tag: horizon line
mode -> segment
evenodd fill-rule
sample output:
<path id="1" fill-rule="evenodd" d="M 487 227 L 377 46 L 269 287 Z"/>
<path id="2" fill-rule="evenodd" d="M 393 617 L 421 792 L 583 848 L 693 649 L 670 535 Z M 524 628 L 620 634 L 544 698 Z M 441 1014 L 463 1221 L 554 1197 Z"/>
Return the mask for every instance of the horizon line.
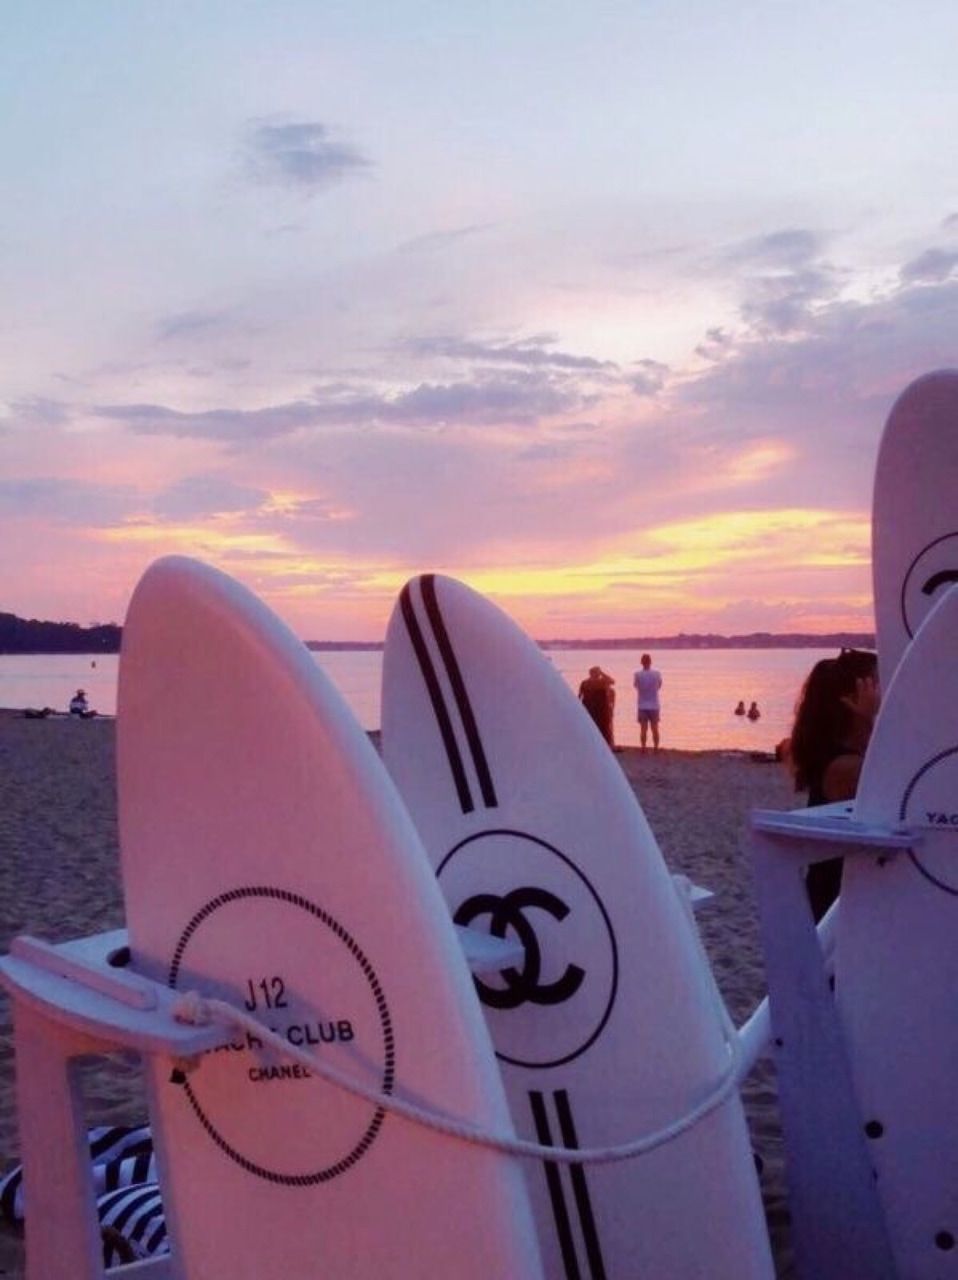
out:
<path id="1" fill-rule="evenodd" d="M 605 637 L 593 638 L 533 638 L 533 642 L 541 648 L 607 649 L 664 648 L 745 648 L 778 647 L 805 648 L 852 647 L 875 648 L 875 632 L 841 631 L 823 633 L 803 632 L 771 632 L 757 631 L 745 633 L 680 632 L 662 636 L 639 636 L 620 638 Z M 309 650 L 383 650 L 386 641 L 303 640 Z"/>

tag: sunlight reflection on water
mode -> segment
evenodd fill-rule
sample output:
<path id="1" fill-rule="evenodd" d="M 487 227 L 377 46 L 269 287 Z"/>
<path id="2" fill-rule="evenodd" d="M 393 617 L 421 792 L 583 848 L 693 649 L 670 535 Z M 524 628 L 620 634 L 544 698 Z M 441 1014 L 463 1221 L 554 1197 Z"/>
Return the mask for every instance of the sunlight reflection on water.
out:
<path id="1" fill-rule="evenodd" d="M 782 649 L 778 650 L 663 650 L 651 656 L 663 676 L 661 733 L 663 746 L 681 749 L 721 749 L 769 750 L 790 731 L 795 701 L 805 676 L 818 658 L 835 654 L 833 650 Z M 50 707 L 63 711 L 77 687 L 85 688 L 90 705 L 107 715 L 115 713 L 117 655 L 15 655 L 0 657 L 0 707 Z M 616 679 L 615 735 L 619 745 L 639 745 L 632 676 L 639 663 L 640 651 L 624 650 L 553 650 L 547 655 L 574 692 L 591 665 L 599 665 Z M 382 654 L 376 651 L 332 651 L 314 654 L 317 663 L 328 674 L 365 729 L 379 728 Z M 763 716 L 756 724 L 732 713 L 738 701 L 757 701 Z"/>

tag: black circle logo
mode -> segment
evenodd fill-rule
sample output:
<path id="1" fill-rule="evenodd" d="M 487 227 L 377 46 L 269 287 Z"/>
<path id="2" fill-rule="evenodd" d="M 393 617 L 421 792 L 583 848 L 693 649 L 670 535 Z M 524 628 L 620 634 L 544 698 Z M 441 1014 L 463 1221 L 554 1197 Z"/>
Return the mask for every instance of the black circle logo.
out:
<path id="1" fill-rule="evenodd" d="M 494 936 L 518 940 L 524 950 L 521 963 L 475 977 L 476 990 L 484 1007 L 497 1057 L 517 1067 L 556 1067 L 579 1057 L 599 1038 L 612 1012 L 618 985 L 618 950 L 609 915 L 595 887 L 570 857 L 543 839 L 514 829 L 491 829 L 462 839 L 443 859 L 437 873 L 457 924 L 486 929 Z"/>
<path id="2" fill-rule="evenodd" d="M 376 1083 L 384 1095 L 393 1092 L 396 1050 L 386 995 L 369 960 L 350 933 L 330 914 L 297 893 L 269 886 L 248 886 L 227 891 L 203 905 L 181 932 L 167 979 L 172 988 L 200 987 L 204 995 L 216 995 L 247 1008 L 257 1019 L 294 1044 L 354 1069 L 357 1056 L 382 1065 Z M 263 1054 L 257 1037 L 238 1031 L 229 1045 L 205 1054 L 197 1071 L 186 1077 L 183 1087 L 191 1107 L 208 1135 L 230 1159 L 258 1178 L 288 1186 L 308 1186 L 332 1180 L 356 1164 L 374 1142 L 384 1119 L 383 1109 L 351 1099 L 342 1107 L 313 1109 L 317 1091 L 305 1067 L 277 1064 L 276 1054 Z M 286 1150 L 292 1168 L 274 1169 L 266 1162 L 278 1145 Z M 316 974 L 324 981 L 323 1010 L 315 1006 Z M 237 938 L 242 939 L 243 955 L 237 955 Z"/>
<path id="3" fill-rule="evenodd" d="M 908 637 L 913 637 L 919 626 L 945 587 L 958 582 L 958 532 L 951 532 L 938 537 L 928 544 L 914 558 L 903 580 L 901 592 L 901 615 Z"/>
<path id="4" fill-rule="evenodd" d="M 955 804 L 958 793 L 958 745 L 937 753 L 918 770 L 904 791 L 899 810 L 899 820 L 932 833 L 958 835 L 958 809 Z M 937 888 L 953 896 L 958 896 L 958 852 L 953 841 L 931 841 L 909 850 L 909 856 L 920 873 Z"/>

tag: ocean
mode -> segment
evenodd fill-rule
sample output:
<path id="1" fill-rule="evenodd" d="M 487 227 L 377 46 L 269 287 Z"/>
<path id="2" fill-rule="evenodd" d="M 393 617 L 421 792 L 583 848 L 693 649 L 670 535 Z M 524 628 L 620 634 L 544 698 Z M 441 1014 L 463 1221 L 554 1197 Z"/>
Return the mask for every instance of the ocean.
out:
<path id="1" fill-rule="evenodd" d="M 796 699 L 806 675 L 818 658 L 834 655 L 833 649 L 664 650 L 653 654 L 653 662 L 662 675 L 661 746 L 686 750 L 724 749 L 769 751 L 789 733 Z M 63 712 L 77 687 L 85 688 L 89 704 L 103 714 L 115 714 L 118 657 L 114 655 L 0 655 L 0 708 L 49 707 Z M 640 651 L 622 650 L 553 649 L 546 654 L 574 692 L 590 666 L 599 665 L 616 681 L 615 736 L 619 745 L 639 745 L 632 675 L 639 665 Z M 380 722 L 381 651 L 350 651 L 314 652 L 313 657 L 330 678 L 365 729 L 378 729 Z M 737 702 L 757 702 L 762 717 L 754 723 L 733 714 Z"/>

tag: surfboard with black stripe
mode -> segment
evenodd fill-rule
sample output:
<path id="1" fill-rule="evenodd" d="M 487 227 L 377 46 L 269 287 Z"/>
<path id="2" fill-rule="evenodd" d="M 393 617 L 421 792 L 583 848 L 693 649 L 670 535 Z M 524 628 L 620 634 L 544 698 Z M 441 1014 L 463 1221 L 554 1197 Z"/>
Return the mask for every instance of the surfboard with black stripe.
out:
<path id="1" fill-rule="evenodd" d="M 657 846 L 614 757 L 593 730 L 564 682 L 535 644 L 500 610 L 458 581 L 427 574 L 406 584 L 389 623 L 384 656 L 382 723 L 384 758 L 419 830 L 456 922 L 523 942 L 523 964 L 476 980 L 518 1130 L 547 1145 L 596 1146 L 615 1144 L 669 1122 L 705 1096 L 728 1064 L 711 981 Z M 760 1199 L 740 1104 L 736 1097 L 682 1139 L 645 1158 L 614 1165 L 566 1166 L 546 1160 L 527 1169 L 548 1275 L 558 1280 L 709 1276 L 722 1280 L 767 1280 L 772 1271 Z"/>

